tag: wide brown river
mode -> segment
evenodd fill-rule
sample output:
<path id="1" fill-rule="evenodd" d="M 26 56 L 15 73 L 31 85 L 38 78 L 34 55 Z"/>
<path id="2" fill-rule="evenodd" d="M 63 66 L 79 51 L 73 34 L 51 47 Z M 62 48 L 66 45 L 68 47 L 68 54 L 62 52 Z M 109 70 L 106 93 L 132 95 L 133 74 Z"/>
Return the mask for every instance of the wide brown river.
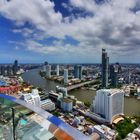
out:
<path id="1" fill-rule="evenodd" d="M 58 83 L 56 83 L 53 81 L 48 80 L 44 79 L 38 74 L 38 70 L 36 69 L 23 73 L 25 74 L 22 75 L 22 79 L 23 78 L 25 82 L 29 82 L 31 84 L 35 86 L 40 87 L 44 89 L 49 92 L 51 90 L 55 90 L 56 85 L 58 85 Z M 135 115 L 140 116 L 140 100 L 139 100 L 135 98 L 133 98 L 125 97 L 124 104 L 124 114 L 127 115 L 131 116 Z M 68 93 L 71 95 L 74 95 L 78 100 L 83 101 L 88 101 L 92 103 L 92 102 L 95 97 L 96 93 L 96 91 L 89 90 L 83 89 L 76 89 L 78 90 L 74 90 Z"/>

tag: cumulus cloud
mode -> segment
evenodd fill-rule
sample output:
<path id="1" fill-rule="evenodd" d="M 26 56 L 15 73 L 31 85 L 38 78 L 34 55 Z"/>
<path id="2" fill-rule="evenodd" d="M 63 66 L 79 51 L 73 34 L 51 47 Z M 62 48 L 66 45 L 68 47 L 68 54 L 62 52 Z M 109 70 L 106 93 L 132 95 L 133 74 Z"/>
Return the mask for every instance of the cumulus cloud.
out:
<path id="1" fill-rule="evenodd" d="M 7 18 L 15 21 L 17 24 L 22 25 L 26 23 L 27 22 L 39 29 L 44 29 L 44 27 L 48 27 L 55 24 L 59 24 L 60 23 L 62 19 L 62 15 L 58 12 L 57 14 L 54 10 L 54 3 L 49 1 L 49 0 L 13 0 L 9 1 L 5 0 L 1 0 L 0 3 L 0 13 Z"/>
<path id="2" fill-rule="evenodd" d="M 27 22 L 34 26 L 32 29 L 38 29 L 38 33 L 31 30 L 25 29 L 21 32 L 26 38 L 28 35 L 32 35 L 30 39 L 26 40 L 26 44 L 29 51 L 35 51 L 41 53 L 49 54 L 53 53 L 60 54 L 65 54 L 69 55 L 71 52 L 71 56 L 77 55 L 77 57 L 82 56 L 85 58 L 88 53 L 87 61 L 93 59 L 100 55 L 101 48 L 107 48 L 111 56 L 115 57 L 119 56 L 119 58 L 123 59 L 128 57 L 128 54 L 140 53 L 140 37 L 140 12 L 138 6 L 140 2 L 139 0 L 121 0 L 104 0 L 101 4 L 97 4 L 94 0 L 69 0 L 68 4 L 63 4 L 63 7 L 67 8 L 71 11 L 76 8 L 85 11 L 85 13 L 90 13 L 83 17 L 81 16 L 74 16 L 73 13 L 67 17 L 63 17 L 60 12 L 55 12 L 54 7 L 54 3 L 48 0 L 26 0 L 22 1 L 16 0 L 11 0 L 10 2 L 6 2 L 6 0 L 0 0 L 0 14 L 16 22 L 16 24 L 21 25 L 25 24 Z M 49 37 L 54 37 L 60 40 L 56 42 L 52 41 L 52 45 L 48 46 L 40 43 L 38 41 L 47 39 Z M 65 36 L 70 36 L 79 42 L 80 42 L 77 46 L 67 43 L 62 42 L 67 37 Z M 15 30 L 12 32 L 18 33 L 21 31 Z"/>
<path id="3" fill-rule="evenodd" d="M 70 5 L 74 6 L 72 7 L 77 7 L 77 8 L 86 10 L 87 11 L 95 13 L 93 12 L 97 11 L 98 7 L 98 6 L 94 0 L 85 0 L 87 1 L 83 0 L 70 0 Z"/>

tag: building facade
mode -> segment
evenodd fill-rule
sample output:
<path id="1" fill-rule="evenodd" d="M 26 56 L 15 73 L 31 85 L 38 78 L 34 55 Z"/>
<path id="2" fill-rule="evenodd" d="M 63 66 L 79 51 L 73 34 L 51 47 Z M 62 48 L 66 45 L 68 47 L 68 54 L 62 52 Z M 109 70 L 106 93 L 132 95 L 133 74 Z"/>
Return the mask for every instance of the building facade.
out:
<path id="1" fill-rule="evenodd" d="M 59 76 L 59 65 L 57 65 L 56 68 L 56 75 Z"/>
<path id="2" fill-rule="evenodd" d="M 111 65 L 110 68 L 110 74 L 111 82 L 111 86 L 116 87 L 117 87 L 118 83 L 118 69 L 119 71 L 118 67 L 119 69 L 118 65 Z"/>
<path id="3" fill-rule="evenodd" d="M 64 69 L 64 84 L 67 84 L 68 82 L 68 69 Z"/>
<path id="4" fill-rule="evenodd" d="M 61 108 L 64 110 L 62 111 L 71 112 L 73 108 L 73 101 L 72 100 L 67 98 L 63 98 L 61 101 Z"/>
<path id="5" fill-rule="evenodd" d="M 77 65 L 75 66 L 74 67 L 74 78 L 77 78 L 82 79 L 82 66 L 81 65 Z"/>
<path id="6" fill-rule="evenodd" d="M 124 94 L 121 90 L 115 89 L 101 89 L 96 92 L 96 96 L 94 101 L 93 102 L 94 113 L 98 114 L 99 115 L 106 120 L 106 122 L 112 123 L 113 119 L 118 116 L 121 115 L 123 115 L 124 105 Z"/>
<path id="7" fill-rule="evenodd" d="M 108 70 L 109 62 L 109 58 L 105 49 L 102 49 L 102 87 L 104 88 L 108 87 Z"/>
<path id="8" fill-rule="evenodd" d="M 51 65 L 46 65 L 46 75 L 49 79 L 51 76 Z"/>
<path id="9" fill-rule="evenodd" d="M 45 110 L 50 111 L 55 110 L 55 105 L 50 99 L 46 99 L 46 100 L 41 101 L 41 108 L 43 108 Z"/>

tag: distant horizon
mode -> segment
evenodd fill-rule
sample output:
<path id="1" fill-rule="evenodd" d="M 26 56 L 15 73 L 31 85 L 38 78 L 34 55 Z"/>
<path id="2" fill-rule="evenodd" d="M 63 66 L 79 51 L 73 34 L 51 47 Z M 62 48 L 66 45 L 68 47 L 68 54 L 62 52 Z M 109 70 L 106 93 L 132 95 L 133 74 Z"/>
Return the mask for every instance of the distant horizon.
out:
<path id="1" fill-rule="evenodd" d="M 102 63 L 49 63 L 47 64 L 54 65 L 58 65 L 56 64 L 63 65 L 78 65 L 82 64 L 80 65 L 84 64 L 89 65 L 87 64 L 91 65 L 93 64 L 97 65 L 95 64 L 99 65 Z M 38 65 L 43 64 L 45 63 L 43 62 L 44 63 L 39 62 L 41 63 L 29 63 L 25 62 L 27 63 L 21 63 L 19 62 L 17 63 L 22 65 L 23 64 L 40 64 Z M 127 65 L 132 65 L 130 64 L 134 65 L 132 64 L 136 65 L 138 64 L 139 66 L 140 64 L 140 63 L 120 63 L 118 64 L 122 64 L 126 65 L 125 64 Z M 11 65 L 15 63 L 13 63 L 0 63 L 0 65 L 9 65 L 7 64 Z M 117 63 L 116 62 L 114 63 L 109 63 L 109 65 L 113 64 Z"/>

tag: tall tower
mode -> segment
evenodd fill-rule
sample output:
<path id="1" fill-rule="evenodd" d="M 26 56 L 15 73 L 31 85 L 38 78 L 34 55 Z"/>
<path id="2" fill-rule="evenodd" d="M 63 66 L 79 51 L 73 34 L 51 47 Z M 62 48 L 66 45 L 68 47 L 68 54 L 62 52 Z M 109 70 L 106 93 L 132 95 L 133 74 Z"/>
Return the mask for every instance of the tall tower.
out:
<path id="1" fill-rule="evenodd" d="M 104 88 L 108 87 L 108 70 L 109 62 L 109 58 L 105 49 L 102 49 L 102 87 Z"/>
<path id="2" fill-rule="evenodd" d="M 64 69 L 64 84 L 67 84 L 68 82 L 68 69 Z"/>
<path id="3" fill-rule="evenodd" d="M 58 64 L 56 68 L 57 70 L 57 76 L 59 76 L 59 66 Z"/>
<path id="4" fill-rule="evenodd" d="M 18 69 L 18 60 L 16 60 L 14 61 L 13 70 L 13 74 L 15 75 L 17 73 Z"/>
<path id="5" fill-rule="evenodd" d="M 74 77 L 77 78 L 82 79 L 82 66 L 78 65 L 77 65 L 75 66 L 74 67 Z"/>
<path id="6" fill-rule="evenodd" d="M 46 68 L 46 75 L 49 79 L 51 76 L 51 65 L 47 65 Z"/>
<path id="7" fill-rule="evenodd" d="M 111 65 L 110 68 L 110 72 L 111 84 L 113 87 L 117 87 L 118 83 L 118 75 L 119 67 L 116 63 L 115 65 Z"/>

